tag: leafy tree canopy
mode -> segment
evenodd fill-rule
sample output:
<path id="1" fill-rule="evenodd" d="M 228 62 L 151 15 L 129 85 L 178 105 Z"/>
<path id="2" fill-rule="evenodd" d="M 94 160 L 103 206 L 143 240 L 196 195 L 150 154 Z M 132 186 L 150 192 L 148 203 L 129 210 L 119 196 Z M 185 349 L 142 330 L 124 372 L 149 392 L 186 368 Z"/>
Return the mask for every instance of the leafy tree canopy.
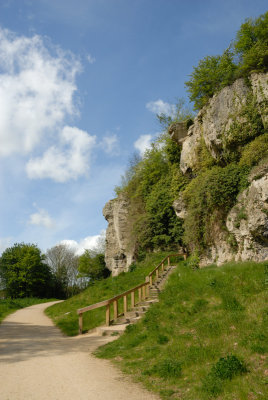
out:
<path id="1" fill-rule="evenodd" d="M 190 100 L 194 102 L 194 106 L 195 110 L 202 108 L 215 93 L 224 87 L 233 83 L 236 78 L 243 77 L 248 77 L 252 71 L 268 71 L 268 11 L 256 19 L 248 19 L 241 26 L 234 41 L 222 55 L 212 56 L 207 56 L 199 62 L 198 66 L 194 68 L 189 80 L 185 84 L 190 96 Z"/>
<path id="2" fill-rule="evenodd" d="M 51 275 L 49 267 L 44 262 L 44 257 L 39 249 L 36 245 L 32 244 L 17 243 L 3 252 L 0 261 L 0 275 L 5 287 L 7 296 L 14 298 L 31 297 L 45 297 L 50 287 L 51 279 Z"/>
<path id="3" fill-rule="evenodd" d="M 104 256 L 104 254 L 94 254 L 96 253 L 89 251 L 91 250 L 86 250 L 83 255 L 80 256 L 79 261 L 79 270 L 80 276 L 84 276 L 85 277 L 90 278 L 91 281 L 93 281 L 108 277 L 110 274 L 110 272 L 106 267 Z"/>

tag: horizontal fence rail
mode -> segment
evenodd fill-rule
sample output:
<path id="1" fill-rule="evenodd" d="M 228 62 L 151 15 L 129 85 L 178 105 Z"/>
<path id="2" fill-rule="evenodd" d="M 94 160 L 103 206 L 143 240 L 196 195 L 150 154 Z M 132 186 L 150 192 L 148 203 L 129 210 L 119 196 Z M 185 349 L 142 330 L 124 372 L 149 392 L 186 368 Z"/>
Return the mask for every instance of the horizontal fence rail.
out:
<path id="1" fill-rule="evenodd" d="M 157 279 L 164 272 L 165 268 L 170 266 L 170 261 L 171 257 L 183 256 L 185 260 L 187 256 L 186 253 L 181 253 L 179 254 L 173 254 L 166 256 L 156 268 L 146 277 L 145 282 L 130 289 L 112 298 L 78 309 L 77 313 L 79 317 L 79 334 L 82 334 L 83 326 L 83 313 L 102 307 L 106 307 L 106 326 L 108 326 L 112 323 L 110 308 L 111 304 L 113 304 L 113 322 L 117 320 L 118 317 L 126 314 L 128 310 L 128 305 L 129 301 L 128 297 L 130 294 L 130 303 L 131 309 L 135 307 L 135 293 L 138 292 L 138 298 L 139 302 L 149 297 L 149 289 L 152 285 L 154 280 Z M 118 309 L 118 301 L 123 297 L 123 312 L 119 316 Z M 167 266 L 164 265 L 167 260 Z"/>

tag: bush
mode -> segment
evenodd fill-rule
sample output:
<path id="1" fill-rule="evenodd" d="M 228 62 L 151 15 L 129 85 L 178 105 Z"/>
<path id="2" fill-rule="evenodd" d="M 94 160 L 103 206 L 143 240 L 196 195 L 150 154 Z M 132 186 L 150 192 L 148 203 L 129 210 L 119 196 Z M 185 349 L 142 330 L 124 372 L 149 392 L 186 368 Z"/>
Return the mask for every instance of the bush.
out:
<path id="1" fill-rule="evenodd" d="M 252 167 L 256 165 L 263 159 L 267 157 L 268 157 L 268 133 L 266 133 L 256 138 L 251 142 L 244 147 L 239 163 L 242 166 Z"/>
<path id="2" fill-rule="evenodd" d="M 190 100 L 194 102 L 194 107 L 196 110 L 201 108 L 207 104 L 209 99 L 218 91 L 224 87 L 231 84 L 237 77 L 248 77 L 252 71 L 268 71 L 268 11 L 255 20 L 249 19 L 242 25 L 237 33 L 235 41 L 228 49 L 224 51 L 222 55 L 212 56 L 207 56 L 201 60 L 190 76 L 190 80 L 185 83 L 190 96 Z"/>
<path id="3" fill-rule="evenodd" d="M 248 169 L 234 164 L 230 164 L 224 168 L 216 166 L 209 170 L 203 172 L 190 182 L 183 193 L 183 197 L 186 204 L 188 213 L 184 222 L 184 241 L 193 249 L 201 249 L 210 244 L 214 234 L 213 230 L 214 224 L 218 225 L 218 222 L 225 223 L 225 218 L 228 212 L 235 203 L 238 193 L 248 186 L 247 178 L 248 174 Z"/>
<path id="4" fill-rule="evenodd" d="M 230 379 L 237 375 L 240 375 L 247 372 L 247 368 L 243 360 L 239 359 L 237 356 L 233 355 L 228 355 L 228 356 L 224 358 L 220 358 L 216 364 L 212 367 L 211 372 L 212 375 L 219 378 L 223 380 Z"/>
<path id="5" fill-rule="evenodd" d="M 226 380 L 231 380 L 235 376 L 244 374 L 248 371 L 246 366 L 243 360 L 239 359 L 236 355 L 229 355 L 224 358 L 220 358 L 216 364 L 212 367 L 209 373 L 202 381 L 202 390 L 214 396 L 220 394 L 223 390 L 223 382 Z"/>
<path id="6" fill-rule="evenodd" d="M 233 55 L 229 49 L 220 56 L 208 56 L 201 60 L 190 76 L 192 78 L 188 81 L 185 84 L 190 95 L 190 100 L 194 102 L 194 109 L 197 110 L 206 105 L 208 101 L 217 91 L 230 84 L 234 81 L 236 66 L 233 60 Z"/>
<path id="7" fill-rule="evenodd" d="M 164 358 L 166 359 L 162 359 L 156 367 L 156 370 L 159 375 L 164 378 L 180 377 L 182 374 L 182 365 L 180 361 L 176 359 L 172 358 Z"/>

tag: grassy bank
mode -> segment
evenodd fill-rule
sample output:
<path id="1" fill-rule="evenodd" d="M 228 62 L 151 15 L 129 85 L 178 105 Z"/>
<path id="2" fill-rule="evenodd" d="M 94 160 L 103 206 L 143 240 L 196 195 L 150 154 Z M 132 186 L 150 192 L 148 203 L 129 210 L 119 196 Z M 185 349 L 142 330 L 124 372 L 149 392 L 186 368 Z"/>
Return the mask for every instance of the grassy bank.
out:
<path id="1" fill-rule="evenodd" d="M 112 359 L 124 372 L 129 373 L 151 390 L 158 392 L 163 399 L 203 400 L 213 398 L 224 400 L 268 399 L 268 366 L 267 362 L 268 342 L 268 310 L 267 263 L 246 263 L 228 264 L 220 268 L 214 267 L 193 271 L 183 261 L 169 280 L 165 289 L 160 296 L 160 302 L 152 306 L 140 323 L 129 327 L 124 335 L 117 340 L 99 349 L 96 354 L 100 357 Z"/>
<path id="2" fill-rule="evenodd" d="M 0 299 L 0 322 L 8 315 L 19 309 L 27 307 L 36 304 L 44 303 L 45 302 L 52 301 L 55 299 L 49 299 L 31 298 L 20 298 L 18 299 Z"/>
<path id="3" fill-rule="evenodd" d="M 81 293 L 63 302 L 50 307 L 46 311 L 47 315 L 52 318 L 53 322 L 67 335 L 73 336 L 78 334 L 78 316 L 76 312 L 77 309 L 108 299 L 143 282 L 147 274 L 157 266 L 168 253 L 157 253 L 148 254 L 145 260 L 139 263 L 138 262 L 131 272 L 121 274 L 117 277 L 110 277 L 104 280 L 98 281 L 93 284 Z M 84 332 L 95 327 L 105 324 L 105 308 L 101 308 L 85 313 L 83 316 L 83 324 Z M 119 312 L 123 311 L 123 298 L 119 302 Z M 111 306 L 111 314 L 113 317 L 113 311 Z"/>

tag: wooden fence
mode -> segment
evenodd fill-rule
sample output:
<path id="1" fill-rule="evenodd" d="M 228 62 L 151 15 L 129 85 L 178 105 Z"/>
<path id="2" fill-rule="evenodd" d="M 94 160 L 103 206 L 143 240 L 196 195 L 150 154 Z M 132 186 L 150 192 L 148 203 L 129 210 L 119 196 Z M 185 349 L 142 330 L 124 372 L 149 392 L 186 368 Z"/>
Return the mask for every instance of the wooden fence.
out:
<path id="1" fill-rule="evenodd" d="M 128 310 L 128 297 L 130 294 L 130 305 L 132 310 L 135 306 L 135 293 L 138 292 L 138 301 L 140 302 L 145 299 L 149 296 L 149 287 L 152 286 L 154 280 L 157 280 L 160 275 L 164 272 L 165 268 L 170 266 L 170 261 L 171 257 L 183 256 L 186 260 L 186 254 L 185 253 L 181 254 L 173 254 L 166 256 L 156 268 L 146 277 L 145 282 L 118 295 L 112 298 L 88 306 L 77 310 L 77 313 L 79 317 L 79 334 L 82 334 L 83 324 L 83 313 L 92 310 L 102 307 L 106 307 L 106 326 L 109 326 L 112 322 L 110 314 L 110 307 L 113 303 L 113 307 L 114 315 L 113 322 L 117 320 L 118 317 L 126 314 Z M 118 300 L 123 298 L 123 313 L 118 314 Z M 165 264 L 167 260 L 167 266 Z"/>

